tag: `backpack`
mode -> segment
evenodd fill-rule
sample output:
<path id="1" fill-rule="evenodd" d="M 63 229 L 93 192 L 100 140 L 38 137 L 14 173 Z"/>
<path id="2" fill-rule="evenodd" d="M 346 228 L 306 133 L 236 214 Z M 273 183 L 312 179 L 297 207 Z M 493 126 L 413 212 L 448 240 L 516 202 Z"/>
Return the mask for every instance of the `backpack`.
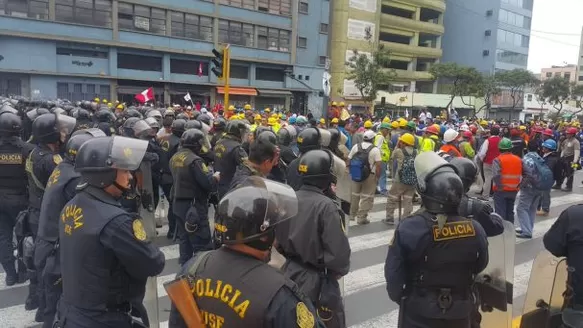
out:
<path id="1" fill-rule="evenodd" d="M 349 165 L 350 167 L 349 172 L 351 177 L 353 181 L 357 182 L 361 182 L 365 180 L 370 176 L 371 170 L 370 165 L 368 160 L 370 151 L 375 147 L 373 143 L 366 149 L 362 149 L 362 143 L 357 144 L 358 150 L 351 159 Z"/>
<path id="2" fill-rule="evenodd" d="M 529 169 L 525 170 L 526 174 L 526 178 L 530 181 L 533 187 L 538 190 L 545 191 L 550 190 L 554 183 L 554 177 L 552 172 L 548 165 L 544 161 L 544 159 L 537 155 L 538 156 L 528 156 L 528 163 Z"/>
<path id="3" fill-rule="evenodd" d="M 412 154 L 408 154 L 406 150 L 403 150 L 404 156 L 405 156 L 402 167 L 399 173 L 400 182 L 406 185 L 413 186 L 417 184 L 417 178 L 414 165 L 414 162 L 417 152 L 415 149 Z"/>

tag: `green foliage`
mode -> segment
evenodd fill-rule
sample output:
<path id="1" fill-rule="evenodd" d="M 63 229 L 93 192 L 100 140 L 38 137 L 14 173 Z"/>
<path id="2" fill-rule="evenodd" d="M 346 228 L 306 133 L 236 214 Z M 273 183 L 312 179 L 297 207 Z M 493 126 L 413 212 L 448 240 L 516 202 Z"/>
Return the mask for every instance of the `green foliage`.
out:
<path id="1" fill-rule="evenodd" d="M 370 29 L 365 29 L 365 39 L 369 42 L 370 48 L 370 54 L 362 53 L 355 49 L 353 51 L 353 55 L 346 64 L 351 68 L 347 75 L 347 79 L 353 81 L 361 96 L 365 102 L 372 103 L 377 98 L 377 94 L 382 86 L 389 86 L 396 76 L 396 72 L 392 69 L 385 68 L 390 62 L 390 52 L 381 44 L 376 43 L 372 41 L 373 37 L 371 33 Z"/>
<path id="2" fill-rule="evenodd" d="M 475 80 L 474 84 L 469 86 L 471 93 L 469 94 L 475 97 L 475 98 L 484 100 L 484 105 L 477 109 L 474 106 L 474 115 L 486 108 L 491 108 L 492 100 L 493 97 L 500 94 L 501 90 L 498 82 L 494 76 L 488 75 L 481 75 L 479 79 Z M 463 102 L 463 96 L 462 99 Z"/>
<path id="3" fill-rule="evenodd" d="M 463 96 L 481 94 L 484 90 L 485 86 L 482 75 L 474 68 L 460 65 L 456 63 L 439 63 L 431 66 L 430 71 L 434 78 L 435 79 L 442 80 L 440 81 L 449 85 L 450 102 L 447 107 L 451 106 L 456 96 L 461 96 L 463 102 Z"/>
<path id="4" fill-rule="evenodd" d="M 509 71 L 504 71 L 500 72 L 495 75 L 496 80 L 500 82 L 500 86 L 510 91 L 510 95 L 513 100 L 512 110 L 514 110 L 519 102 L 522 98 L 523 92 L 525 87 L 532 86 L 536 86 L 539 82 L 536 78 L 530 71 L 523 69 L 516 69 Z"/>
<path id="5" fill-rule="evenodd" d="M 559 115 L 563 108 L 563 103 L 569 99 L 571 94 L 571 85 L 569 82 L 569 80 L 562 77 L 554 77 L 544 81 L 537 90 L 537 99 L 542 99 L 546 103 L 552 104 L 557 111 L 557 115 Z"/>

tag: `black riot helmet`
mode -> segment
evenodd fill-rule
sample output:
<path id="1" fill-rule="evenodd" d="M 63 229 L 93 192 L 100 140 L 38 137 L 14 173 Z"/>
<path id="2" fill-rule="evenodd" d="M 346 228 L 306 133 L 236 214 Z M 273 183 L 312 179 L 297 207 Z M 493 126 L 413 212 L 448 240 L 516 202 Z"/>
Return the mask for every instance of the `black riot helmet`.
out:
<path id="1" fill-rule="evenodd" d="M 114 122 L 116 118 L 114 114 L 108 109 L 100 109 L 95 113 L 95 117 L 98 122 L 106 123 L 110 123 Z"/>
<path id="2" fill-rule="evenodd" d="M 175 119 L 172 123 L 171 129 L 172 127 L 172 133 L 176 136 L 180 138 L 186 129 L 186 125 L 187 121 L 184 119 Z"/>
<path id="3" fill-rule="evenodd" d="M 315 186 L 322 190 L 327 189 L 331 183 L 336 183 L 336 177 L 334 174 L 334 156 L 327 150 L 323 150 L 317 149 L 315 150 L 311 150 L 302 155 L 299 160 L 298 172 L 302 179 L 303 184 Z"/>
<path id="4" fill-rule="evenodd" d="M 225 131 L 226 134 L 235 137 L 241 141 L 244 141 L 246 138 L 246 136 L 249 131 L 249 129 L 247 125 L 244 121 L 240 120 L 232 120 L 227 123 Z"/>
<path id="5" fill-rule="evenodd" d="M 266 131 L 272 131 L 271 127 L 261 126 L 257 126 L 253 134 L 254 139 L 258 139 L 256 138 L 262 133 Z"/>
<path id="6" fill-rule="evenodd" d="M 199 116 L 195 119 L 206 124 L 210 126 L 211 124 L 211 117 L 207 114 L 203 113 L 199 115 L 197 115 Z"/>
<path id="7" fill-rule="evenodd" d="M 227 122 L 225 118 L 221 116 L 220 115 L 217 119 L 213 120 L 213 126 L 215 131 L 222 131 L 225 129 Z"/>
<path id="8" fill-rule="evenodd" d="M 329 131 L 331 136 L 330 138 L 330 142 L 328 148 L 332 150 L 334 150 L 338 148 L 340 141 L 340 136 L 341 132 L 336 128 L 329 128 L 328 131 Z"/>
<path id="9" fill-rule="evenodd" d="M 298 204 L 295 192 L 290 186 L 256 176 L 251 176 L 240 186 L 232 190 L 223 197 L 217 206 L 216 230 L 220 240 L 224 245 L 243 244 L 262 251 L 266 251 L 270 249 L 275 238 L 275 229 L 278 224 L 295 216 L 298 210 Z M 260 240 L 264 236 L 268 236 L 267 240 Z"/>
<path id="10" fill-rule="evenodd" d="M 73 116 L 75 117 L 79 120 L 89 120 L 91 117 L 90 113 L 88 110 L 81 108 L 80 108 L 74 113 L 77 113 Z"/>
<path id="11" fill-rule="evenodd" d="M 181 119 L 185 120 L 185 121 L 189 119 L 188 115 L 184 113 L 180 113 L 176 115 L 176 119 Z"/>
<path id="12" fill-rule="evenodd" d="M 75 127 L 77 121 L 73 118 L 65 115 L 50 113 L 52 114 L 45 114 L 41 115 L 35 119 L 32 125 L 32 131 L 33 141 L 37 143 L 46 144 L 56 143 L 60 141 L 64 143 L 67 137 L 71 134 Z"/>
<path id="13" fill-rule="evenodd" d="M 12 105 L 8 104 L 3 104 L 5 105 L 0 106 L 0 114 L 6 112 L 10 112 L 14 114 L 18 114 L 19 113 L 17 109 L 15 109 Z"/>
<path id="14" fill-rule="evenodd" d="M 65 148 L 65 152 L 64 156 L 72 162 L 74 162 L 77 154 L 82 144 L 91 139 L 97 137 L 104 137 L 106 136 L 104 132 L 97 128 L 91 128 L 89 129 L 85 129 L 79 130 L 73 133 L 71 137 L 68 141 Z"/>
<path id="15" fill-rule="evenodd" d="M 22 120 L 18 115 L 11 112 L 0 112 L 0 137 L 8 137 L 19 136 L 21 132 L 22 128 Z"/>
<path id="16" fill-rule="evenodd" d="M 139 120 L 133 125 L 134 137 L 135 137 L 139 139 L 146 140 L 152 137 L 152 134 L 153 130 L 148 123 L 144 120 Z"/>
<path id="17" fill-rule="evenodd" d="M 459 205 L 464 194 L 464 186 L 454 167 L 434 152 L 425 152 L 416 156 L 414 164 L 417 177 L 417 190 L 421 197 L 423 206 L 429 213 L 436 214 L 457 214 Z"/>
<path id="18" fill-rule="evenodd" d="M 91 110 L 92 109 L 91 102 L 89 101 L 83 101 L 82 103 L 81 101 L 80 107 L 87 110 Z"/>
<path id="19" fill-rule="evenodd" d="M 290 146 L 292 142 L 296 139 L 297 135 L 297 133 L 295 127 L 291 126 L 286 126 L 279 129 L 278 134 L 278 144 L 282 146 Z"/>
<path id="20" fill-rule="evenodd" d="M 50 112 L 48 109 L 44 108 L 37 108 L 31 110 L 26 113 L 26 117 L 32 122 L 33 121 L 38 117 L 44 114 L 49 114 Z"/>
<path id="21" fill-rule="evenodd" d="M 320 143 L 320 130 L 317 128 L 309 127 L 300 132 L 297 138 L 297 142 L 299 150 L 302 154 L 312 150 L 321 148 Z"/>
<path id="22" fill-rule="evenodd" d="M 122 112 L 122 117 L 126 119 L 130 118 L 131 117 L 135 117 L 140 119 L 143 117 L 141 113 L 137 110 L 134 108 L 128 108 Z"/>
<path id="23" fill-rule="evenodd" d="M 202 130 L 203 126 L 201 121 L 195 120 L 190 120 L 186 122 L 185 127 L 186 130 L 191 129 L 195 129 Z"/>
<path id="24" fill-rule="evenodd" d="M 469 191 L 471 186 L 475 181 L 477 173 L 477 168 L 473 161 L 469 159 L 462 157 L 453 157 L 449 162 L 456 170 L 463 183 L 465 194 Z"/>
<path id="25" fill-rule="evenodd" d="M 205 134 L 201 130 L 197 129 L 188 129 L 181 135 L 180 145 L 185 148 L 189 149 L 193 151 L 197 154 L 201 154 L 201 150 L 205 143 Z"/>
<path id="26" fill-rule="evenodd" d="M 116 136 L 111 137 L 105 137 L 91 138 L 82 145 L 77 153 L 75 164 L 75 170 L 81 174 L 83 179 L 88 185 L 100 188 L 104 188 L 113 185 L 122 192 L 128 192 L 127 188 L 121 186 L 115 182 L 117 174 L 116 170 L 124 170 L 133 171 L 139 168 L 141 162 L 146 152 L 148 145 L 148 141 Z"/>
<path id="27" fill-rule="evenodd" d="M 257 135 L 256 140 L 265 144 L 268 144 L 277 145 L 277 138 L 276 134 L 272 131 L 271 130 L 267 130 L 262 132 Z"/>
<path id="28" fill-rule="evenodd" d="M 134 137 L 134 130 L 133 128 L 136 123 L 136 122 L 140 121 L 140 118 L 135 117 L 131 117 L 127 119 L 126 119 L 123 124 L 121 130 L 123 136 L 128 137 Z"/>

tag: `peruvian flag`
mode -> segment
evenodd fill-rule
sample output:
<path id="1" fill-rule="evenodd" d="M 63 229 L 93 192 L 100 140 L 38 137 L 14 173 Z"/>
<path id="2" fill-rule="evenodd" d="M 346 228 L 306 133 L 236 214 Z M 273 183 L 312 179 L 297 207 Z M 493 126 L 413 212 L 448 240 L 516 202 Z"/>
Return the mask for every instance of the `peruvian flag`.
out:
<path id="1" fill-rule="evenodd" d="M 203 75 L 203 68 L 202 63 L 199 63 L 197 74 L 198 74 L 198 77 L 202 77 Z"/>
<path id="2" fill-rule="evenodd" d="M 154 100 L 154 92 L 152 87 L 151 87 L 138 94 L 136 94 L 135 97 L 136 100 L 141 103 L 146 103 L 149 101 Z"/>

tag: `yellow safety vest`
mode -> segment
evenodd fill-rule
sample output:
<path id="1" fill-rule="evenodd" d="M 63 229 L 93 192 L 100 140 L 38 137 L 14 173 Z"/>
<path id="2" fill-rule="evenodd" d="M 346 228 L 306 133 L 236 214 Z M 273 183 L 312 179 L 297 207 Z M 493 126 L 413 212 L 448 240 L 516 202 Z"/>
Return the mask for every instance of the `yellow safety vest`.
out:
<path id="1" fill-rule="evenodd" d="M 420 151 L 423 152 L 427 152 L 434 151 L 435 147 L 435 141 L 428 137 L 422 139 L 422 142 L 420 142 Z"/>
<path id="2" fill-rule="evenodd" d="M 256 124 L 252 124 L 250 127 L 250 132 L 254 132 L 256 129 L 258 125 Z"/>
<path id="3" fill-rule="evenodd" d="M 378 133 L 375 137 L 374 142 L 375 147 L 378 143 L 378 137 L 382 138 L 382 144 L 380 149 L 382 162 L 388 162 L 390 157 L 391 152 L 386 139 L 382 134 Z"/>

